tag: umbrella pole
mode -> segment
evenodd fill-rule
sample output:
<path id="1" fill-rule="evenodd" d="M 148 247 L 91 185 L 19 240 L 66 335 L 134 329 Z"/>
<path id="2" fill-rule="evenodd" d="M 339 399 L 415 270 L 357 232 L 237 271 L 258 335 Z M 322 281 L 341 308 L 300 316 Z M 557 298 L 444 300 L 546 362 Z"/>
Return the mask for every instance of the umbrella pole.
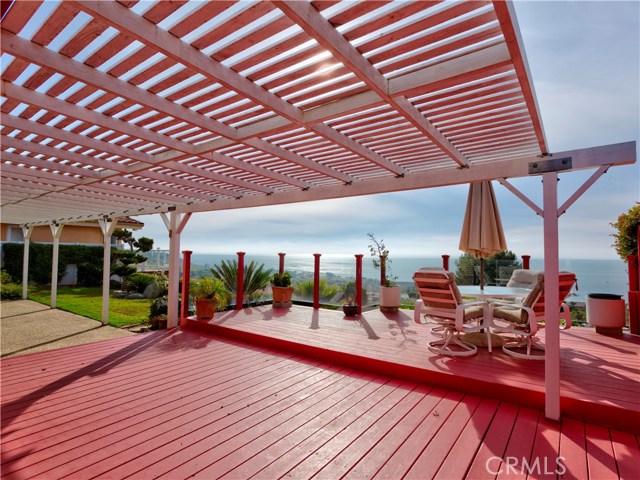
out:
<path id="1" fill-rule="evenodd" d="M 484 290 L 484 258 L 480 258 L 480 289 L 483 290 Z"/>

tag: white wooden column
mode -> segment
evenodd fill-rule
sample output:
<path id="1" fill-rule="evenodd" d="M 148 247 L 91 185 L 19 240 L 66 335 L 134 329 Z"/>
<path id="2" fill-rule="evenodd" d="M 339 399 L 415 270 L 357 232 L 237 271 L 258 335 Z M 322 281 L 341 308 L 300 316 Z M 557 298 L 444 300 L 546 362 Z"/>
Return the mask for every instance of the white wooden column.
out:
<path id="1" fill-rule="evenodd" d="M 546 385 L 545 406 L 546 417 L 553 420 L 559 420 L 561 415 L 560 406 L 560 369 L 559 320 L 559 263 L 558 220 L 558 176 L 556 172 L 543 173 L 544 249 L 544 262 L 545 282 L 544 286 L 545 304 L 545 381 Z"/>
<path id="2" fill-rule="evenodd" d="M 28 293 L 28 277 L 29 261 L 30 239 L 31 235 L 33 231 L 33 226 L 22 226 L 23 238 L 24 242 L 23 259 L 22 286 L 22 299 L 27 299 Z"/>
<path id="3" fill-rule="evenodd" d="M 52 267 L 51 290 L 51 303 L 50 301 L 51 308 L 55 308 L 57 299 L 58 270 L 59 248 L 59 241 L 63 228 L 64 224 L 52 224 L 50 226 L 53 238 L 53 248 Z"/>
<path id="4" fill-rule="evenodd" d="M 178 306 L 179 292 L 180 249 L 180 236 L 192 213 L 182 214 L 172 211 L 168 218 L 165 213 L 160 213 L 169 232 L 170 241 L 169 264 L 168 306 L 167 321 L 167 328 L 172 328 L 178 325 L 179 310 Z M 183 299 L 183 301 L 188 301 L 188 299 Z"/>
<path id="5" fill-rule="evenodd" d="M 109 318 L 109 303 L 110 281 L 111 236 L 116 227 L 118 219 L 110 219 L 106 217 L 98 220 L 103 236 L 103 245 L 104 249 L 103 256 L 103 269 L 102 292 L 102 324 L 107 326 Z"/>
<path id="6" fill-rule="evenodd" d="M 499 179 L 500 183 L 512 192 L 533 210 L 537 214 L 543 217 L 544 257 L 545 287 L 544 293 L 545 299 L 545 417 L 554 420 L 559 420 L 561 416 L 560 401 L 560 346 L 559 301 L 559 217 L 589 189 L 591 185 L 607 171 L 610 165 L 604 164 L 585 181 L 564 204 L 558 207 L 558 174 L 554 171 L 543 173 L 543 209 L 539 207 L 525 195 L 514 187 L 505 179 Z"/>

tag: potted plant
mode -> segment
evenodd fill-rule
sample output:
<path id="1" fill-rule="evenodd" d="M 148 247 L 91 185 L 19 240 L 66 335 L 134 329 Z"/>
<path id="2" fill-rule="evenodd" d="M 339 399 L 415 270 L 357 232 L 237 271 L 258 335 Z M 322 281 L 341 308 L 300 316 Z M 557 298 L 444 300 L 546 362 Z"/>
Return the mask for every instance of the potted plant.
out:
<path id="1" fill-rule="evenodd" d="M 367 235 L 372 243 L 368 245 L 373 261 L 374 268 L 379 269 L 381 273 L 380 302 L 380 310 L 383 312 L 391 312 L 398 311 L 400 306 L 401 292 L 400 288 L 395 281 L 397 277 L 393 276 L 390 267 L 391 260 L 388 259 L 389 251 L 384 244 L 383 239 L 377 240 L 373 234 L 369 233 Z"/>
<path id="2" fill-rule="evenodd" d="M 223 310 L 227 306 L 230 294 L 221 280 L 210 277 L 204 277 L 192 283 L 191 290 L 195 302 L 197 319 L 212 319 L 216 310 Z"/>
<path id="3" fill-rule="evenodd" d="M 292 286 L 291 274 L 287 272 L 282 273 L 284 274 L 274 273 L 271 281 L 273 297 L 273 307 L 280 308 L 289 308 L 292 304 L 291 299 L 294 289 Z"/>
<path id="4" fill-rule="evenodd" d="M 350 317 L 357 316 L 358 314 L 358 306 L 355 302 L 353 298 L 354 297 L 348 296 L 350 297 L 347 297 L 345 302 L 342 306 L 343 310 L 345 316 Z"/>

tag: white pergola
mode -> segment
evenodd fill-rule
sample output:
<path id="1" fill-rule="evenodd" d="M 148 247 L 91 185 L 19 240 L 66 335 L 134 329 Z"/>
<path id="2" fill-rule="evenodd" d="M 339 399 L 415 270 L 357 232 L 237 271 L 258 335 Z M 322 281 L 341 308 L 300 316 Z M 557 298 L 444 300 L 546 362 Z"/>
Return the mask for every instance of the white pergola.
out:
<path id="1" fill-rule="evenodd" d="M 546 351 L 547 417 L 559 419 L 559 340 L 557 310 L 558 218 L 609 166 L 636 162 L 635 142 L 560 152 L 549 152 L 513 7 L 510 2 L 366 1 L 177 1 L 15 1 L 2 18 L 1 221 L 23 225 L 26 273 L 30 233 L 35 225 L 51 225 L 54 241 L 54 272 L 57 260 L 57 241 L 64 224 L 99 219 L 105 239 L 105 279 L 109 272 L 109 237 L 120 216 L 162 213 L 171 238 L 169 326 L 176 326 L 180 236 L 193 212 L 273 205 L 492 180 L 498 180 L 544 217 L 547 318 Z M 557 171 L 595 168 L 593 176 L 562 206 L 557 203 Z M 544 206 L 537 206 L 513 187 L 508 178 L 543 175 Z M 107 321 L 108 282 L 104 282 L 103 319 Z M 51 302 L 55 306 L 55 274 Z"/>

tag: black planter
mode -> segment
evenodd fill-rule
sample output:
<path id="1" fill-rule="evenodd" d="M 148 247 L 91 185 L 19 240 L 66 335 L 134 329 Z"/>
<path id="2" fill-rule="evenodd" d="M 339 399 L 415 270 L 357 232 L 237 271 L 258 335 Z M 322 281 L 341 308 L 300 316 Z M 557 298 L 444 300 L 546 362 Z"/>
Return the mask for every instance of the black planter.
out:
<path id="1" fill-rule="evenodd" d="M 356 305 L 343 305 L 343 311 L 345 315 L 349 317 L 356 316 L 358 315 L 358 306 Z"/>

